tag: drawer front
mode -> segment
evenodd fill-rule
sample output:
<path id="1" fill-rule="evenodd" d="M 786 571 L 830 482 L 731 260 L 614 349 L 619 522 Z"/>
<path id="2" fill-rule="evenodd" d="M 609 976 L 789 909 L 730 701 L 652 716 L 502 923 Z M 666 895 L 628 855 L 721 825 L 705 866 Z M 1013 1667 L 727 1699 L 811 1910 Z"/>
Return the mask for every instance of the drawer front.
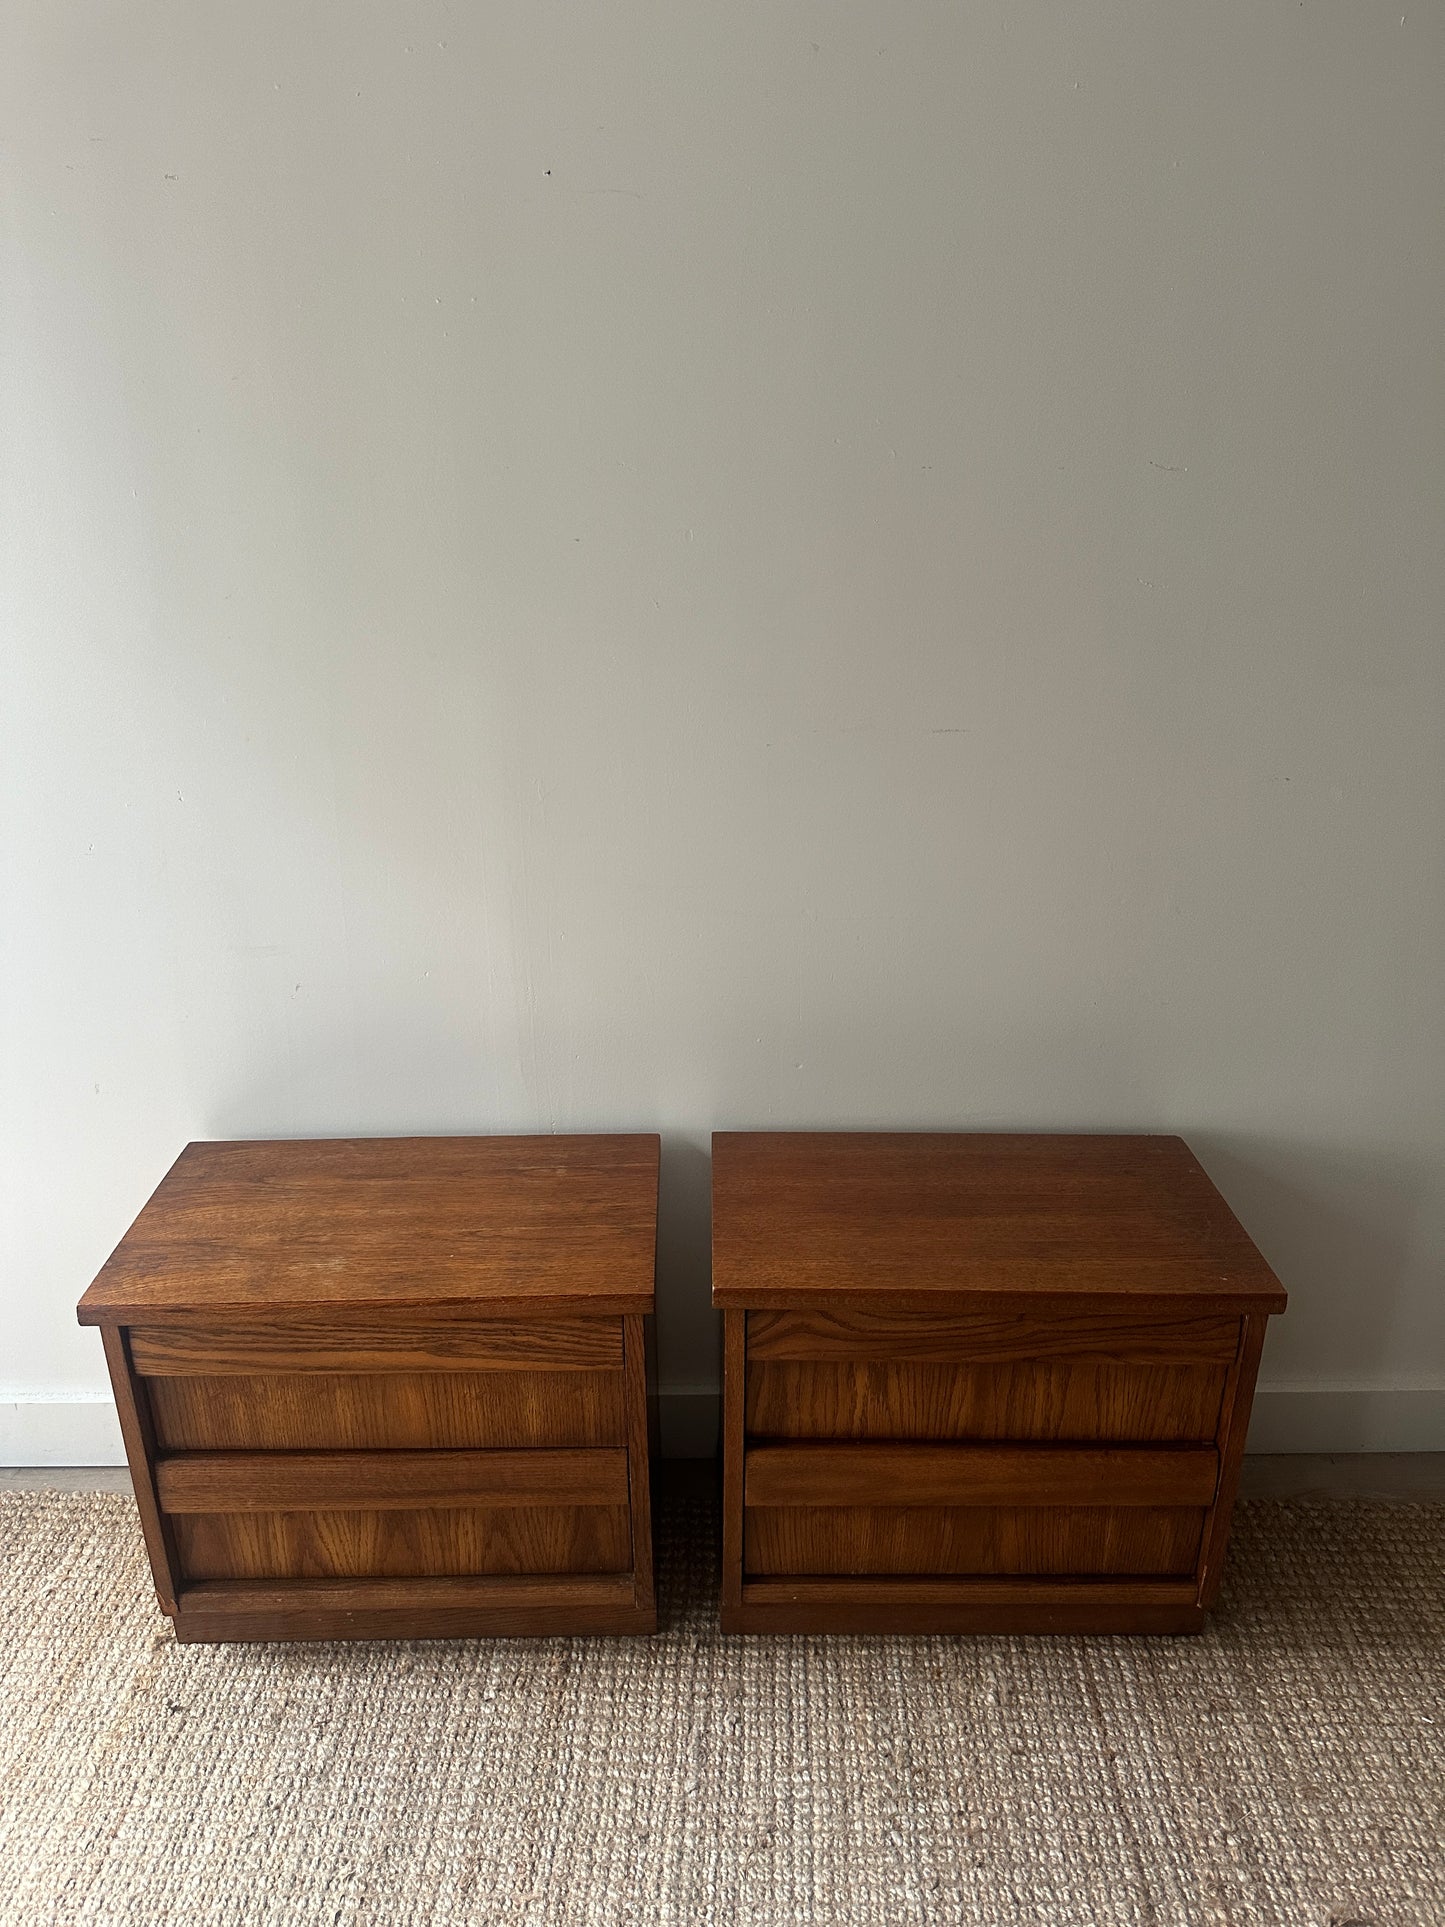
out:
<path id="1" fill-rule="evenodd" d="M 611 1573 L 626 1571 L 631 1563 L 629 1516 L 626 1507 L 529 1507 L 266 1512 L 184 1515 L 171 1521 L 186 1581 L 224 1580 L 473 1576 L 490 1574 Z"/>
<path id="2" fill-rule="evenodd" d="M 861 1574 L 1174 1575 L 1193 1571 L 1219 1472 L 1214 1448 L 1199 1448 L 796 1444 L 753 1448 L 744 1465 L 744 1571 L 753 1574 Z"/>
<path id="3" fill-rule="evenodd" d="M 1106 1362 L 1227 1364 L 1236 1354 L 1241 1329 L 1238 1318 L 1176 1314 L 1143 1319 L 1085 1312 L 1024 1309 L 940 1314 L 924 1312 L 816 1311 L 750 1312 L 747 1316 L 747 1343 L 750 1357 L 777 1359 L 864 1358 L 958 1363 L 1074 1357 Z"/>
<path id="4" fill-rule="evenodd" d="M 1068 1358 L 1015 1363 L 957 1364 L 838 1359 L 799 1361 L 749 1360 L 746 1381 L 746 1429 L 752 1437 L 814 1439 L 1100 1440 L 1213 1440 L 1217 1429 L 1226 1379 L 1224 1366 L 1131 1364 Z"/>
<path id="5" fill-rule="evenodd" d="M 143 1379 L 161 1451 L 211 1450 L 402 1449 L 620 1445 L 626 1441 L 624 1378 L 620 1371 L 570 1369 L 337 1373 L 308 1371 L 256 1375 L 148 1376 Z"/>
<path id="6" fill-rule="evenodd" d="M 129 1334 L 133 1367 L 141 1375 L 195 1377 L 313 1372 L 334 1374 L 546 1370 L 623 1370 L 622 1324 L 618 1318 L 567 1317 L 536 1323 L 419 1314 L 405 1321 L 335 1320 L 299 1315 L 232 1325 L 212 1321 L 131 1327 Z"/>
<path id="7" fill-rule="evenodd" d="M 796 1507 L 747 1509 L 744 1526 L 744 1565 L 748 1575 L 993 1575 L 1093 1577 L 1193 1575 L 1206 1514 L 1198 1508 Z"/>
<path id="8" fill-rule="evenodd" d="M 770 1312 L 748 1314 L 745 1425 L 758 1438 L 1137 1441 L 1213 1439 L 1217 1433 L 1228 1374 L 1239 1345 L 1238 1319 L 1178 1315 L 1146 1322 L 1084 1313 L 1025 1310 L 991 1313 Z"/>
<path id="9" fill-rule="evenodd" d="M 185 1581 L 325 1579 L 622 1572 L 631 1566 L 627 1455 L 624 1451 L 560 1451 L 198 1454 L 160 1460 L 156 1473 L 157 1492 L 175 1540 Z"/>

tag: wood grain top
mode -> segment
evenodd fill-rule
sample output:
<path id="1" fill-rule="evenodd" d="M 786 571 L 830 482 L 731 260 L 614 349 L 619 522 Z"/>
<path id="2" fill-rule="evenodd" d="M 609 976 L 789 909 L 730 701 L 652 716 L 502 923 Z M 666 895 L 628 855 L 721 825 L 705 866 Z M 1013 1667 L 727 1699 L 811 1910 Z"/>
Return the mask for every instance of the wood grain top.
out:
<path id="1" fill-rule="evenodd" d="M 273 1313 L 281 1309 L 469 1307 L 500 1315 L 627 1314 L 653 1310 L 659 1139 L 650 1134 L 277 1141 L 199 1142 L 188 1144 L 79 1303 L 81 1324 L 148 1322 L 171 1312 Z"/>
<path id="2" fill-rule="evenodd" d="M 1183 1301 L 1227 1311 L 1284 1309 L 1284 1290 L 1184 1141 L 1172 1136 L 827 1133 L 718 1133 L 713 1136 L 713 1299 L 717 1307 L 775 1309 L 849 1305 L 923 1309 L 1018 1297 L 1062 1303 L 1083 1296 L 1118 1309 L 1179 1307 Z"/>

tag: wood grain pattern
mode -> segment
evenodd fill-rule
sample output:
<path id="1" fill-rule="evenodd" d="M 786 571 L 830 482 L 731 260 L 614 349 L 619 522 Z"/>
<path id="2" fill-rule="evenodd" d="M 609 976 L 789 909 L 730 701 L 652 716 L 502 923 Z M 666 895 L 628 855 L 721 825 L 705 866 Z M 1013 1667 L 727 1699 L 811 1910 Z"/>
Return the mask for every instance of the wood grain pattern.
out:
<path id="1" fill-rule="evenodd" d="M 1214 1499 L 1219 1459 L 1215 1448 L 1099 1448 L 830 1443 L 765 1446 L 748 1449 L 744 1463 L 744 1497 L 747 1508 L 986 1507 L 1208 1507 Z M 803 1563 L 786 1569 L 803 1573 L 813 1568 Z"/>
<path id="2" fill-rule="evenodd" d="M 350 1374 L 538 1369 L 591 1371 L 623 1369 L 621 1319 L 580 1317 L 525 1324 L 496 1319 L 426 1318 L 418 1314 L 400 1322 L 297 1318 L 260 1320 L 242 1324 L 143 1326 L 131 1328 L 130 1341 L 135 1370 L 145 1375 L 194 1377 L 312 1372 Z"/>
<path id="3" fill-rule="evenodd" d="M 1125 1577 L 1060 1579 L 1034 1576 L 919 1577 L 829 1575 L 808 1577 L 772 1577 L 747 1580 L 742 1597 L 751 1604 L 816 1602 L 821 1604 L 928 1605 L 965 1602 L 977 1605 L 1111 1605 L 1192 1606 L 1197 1603 L 1192 1581 Z"/>
<path id="4" fill-rule="evenodd" d="M 655 1630 L 655 1609 L 636 1605 L 632 1576 L 622 1575 L 510 1575 L 359 1580 L 200 1582 L 182 1591 L 174 1631 L 180 1643 L 211 1643 L 235 1640 L 399 1639 L 590 1634 L 638 1634 Z"/>
<path id="5" fill-rule="evenodd" d="M 1081 1293 L 1095 1312 L 1188 1307 L 1195 1314 L 1283 1309 L 1284 1291 L 1185 1143 L 1176 1137 L 978 1134 L 720 1133 L 713 1136 L 714 1301 L 720 1308 L 943 1309 L 1049 1303 L 1077 1309 Z"/>
<path id="6" fill-rule="evenodd" d="M 187 1146 L 82 1299 L 77 1313 L 82 1323 L 154 1324 L 171 1312 L 364 1311 L 384 1307 L 422 1310 L 456 1302 L 499 1315 L 646 1314 L 652 1310 L 659 1141 L 655 1136 L 607 1135 L 195 1143 Z"/>
<path id="7" fill-rule="evenodd" d="M 645 1319 L 653 1307 L 658 1139 L 612 1136 L 591 1138 L 353 1140 L 188 1145 L 79 1305 L 79 1321 L 101 1325 L 158 1591 L 181 1640 L 448 1637 L 654 1630 Z"/>
<path id="8" fill-rule="evenodd" d="M 731 1330 L 725 1352 L 723 1629 L 733 1631 L 1197 1631 L 1217 1587 L 1264 1319 L 1285 1305 L 1279 1284 L 1182 1139 L 1163 1137 L 839 1133 L 719 1134 L 714 1137 L 714 1300 Z M 1053 1592 L 1019 1591 L 1046 1578 Z"/>
<path id="9" fill-rule="evenodd" d="M 165 1613 L 173 1615 L 177 1608 L 177 1586 L 180 1569 L 179 1556 L 168 1524 L 161 1511 L 154 1480 L 155 1440 L 152 1418 L 142 1388 L 137 1385 L 124 1332 L 107 1328 L 102 1334 L 103 1346 L 131 1476 L 134 1495 L 159 1604 Z"/>
<path id="10" fill-rule="evenodd" d="M 160 1460 L 156 1470 L 158 1496 L 166 1513 L 455 1508 L 459 1506 L 619 1506 L 628 1504 L 628 1452 L 615 1449 L 546 1451 L 208 1454 Z"/>
<path id="11" fill-rule="evenodd" d="M 603 1446 L 627 1442 L 623 1374 L 569 1370 L 462 1373 L 277 1374 L 264 1377 L 154 1377 L 145 1379 L 161 1450 L 244 1450 L 484 1448 L 494 1446 Z"/>
<path id="12" fill-rule="evenodd" d="M 494 1573 L 588 1573 L 629 1571 L 631 1564 L 629 1512 L 625 1503 L 614 1507 L 514 1507 L 360 1511 L 356 1510 L 272 1511 L 176 1514 L 171 1520 L 186 1580 L 465 1576 Z"/>
<path id="13" fill-rule="evenodd" d="M 1239 1317 L 1174 1313 L 1142 1318 L 1137 1314 L 1104 1316 L 1086 1308 L 1045 1311 L 1026 1305 L 1009 1309 L 944 1313 L 862 1308 L 763 1311 L 748 1313 L 747 1352 L 752 1361 L 866 1360 L 974 1364 L 1055 1359 L 1170 1366 L 1196 1363 L 1226 1366 L 1236 1357 Z"/>
<path id="14" fill-rule="evenodd" d="M 826 1633 L 842 1634 L 1079 1635 L 1121 1634 L 1178 1635 L 1198 1633 L 1206 1618 L 1197 1604 L 1136 1598 L 1121 1585 L 1112 1597 L 1085 1581 L 1062 1589 L 1059 1599 L 997 1598 L 989 1594 L 989 1580 L 915 1580 L 904 1582 L 828 1578 L 808 1581 L 760 1580 L 745 1584 L 739 1605 L 722 1610 L 723 1633 L 765 1634 Z M 862 1589 L 872 1585 L 888 1586 L 889 1596 L 875 1598 Z"/>
<path id="15" fill-rule="evenodd" d="M 460 1577 L 341 1579 L 298 1581 L 201 1581 L 185 1587 L 178 1598 L 182 1612 L 271 1613 L 350 1610 L 369 1611 L 451 1609 L 490 1605 L 515 1609 L 545 1603 L 628 1606 L 633 1603 L 631 1582 L 625 1574 L 557 1575 L 508 1574 Z"/>
<path id="16" fill-rule="evenodd" d="M 722 1430 L 723 1484 L 721 1596 L 725 1609 L 740 1604 L 743 1563 L 746 1337 L 746 1314 L 736 1310 L 723 1313 L 724 1368 Z"/>
<path id="17" fill-rule="evenodd" d="M 650 1418 L 648 1396 L 648 1339 L 643 1318 L 631 1316 L 624 1321 L 626 1400 L 628 1448 L 621 1456 L 624 1494 L 630 1509 L 636 1605 L 655 1609 L 655 1586 L 652 1552 L 652 1510 L 650 1468 Z"/>
<path id="18" fill-rule="evenodd" d="M 744 1568 L 748 1574 L 1011 1574 L 1089 1575 L 1108 1574 L 1192 1575 L 1206 1515 L 1201 1507 L 940 1507 L 898 1506 L 835 1507 L 817 1505 L 746 1508 Z"/>
<path id="19" fill-rule="evenodd" d="M 1231 1520 L 1238 1491 L 1250 1412 L 1267 1324 L 1263 1314 L 1245 1319 L 1238 1357 L 1224 1399 L 1219 1432 L 1221 1472 L 1214 1510 L 1202 1544 L 1198 1577 L 1200 1602 L 1206 1609 L 1213 1605 L 1221 1582 Z"/>
<path id="20" fill-rule="evenodd" d="M 1214 1440 L 1227 1371 L 1223 1366 L 1148 1366 L 1048 1360 L 982 1365 L 828 1361 L 754 1362 L 750 1353 L 747 1375 L 746 1429 L 754 1438 L 1053 1440 Z"/>

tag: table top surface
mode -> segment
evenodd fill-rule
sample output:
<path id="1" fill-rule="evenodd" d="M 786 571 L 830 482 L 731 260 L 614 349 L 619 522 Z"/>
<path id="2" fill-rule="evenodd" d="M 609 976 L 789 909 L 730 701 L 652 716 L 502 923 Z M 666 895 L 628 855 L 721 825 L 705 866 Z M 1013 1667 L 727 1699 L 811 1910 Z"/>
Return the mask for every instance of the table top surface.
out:
<path id="1" fill-rule="evenodd" d="M 1185 1142 L 1176 1136 L 875 1133 L 720 1133 L 713 1136 L 713 1299 L 722 1308 L 936 1307 L 948 1299 L 1096 1300 L 1116 1308 L 1189 1305 L 1230 1310 L 1282 1311 L 1284 1290 Z"/>
<path id="2" fill-rule="evenodd" d="M 252 1313 L 334 1308 L 341 1314 L 389 1308 L 454 1306 L 507 1316 L 650 1312 L 653 1307 L 659 1140 L 650 1134 L 277 1141 L 198 1142 L 187 1145 L 80 1302 L 81 1323 L 133 1323 L 169 1313 Z"/>

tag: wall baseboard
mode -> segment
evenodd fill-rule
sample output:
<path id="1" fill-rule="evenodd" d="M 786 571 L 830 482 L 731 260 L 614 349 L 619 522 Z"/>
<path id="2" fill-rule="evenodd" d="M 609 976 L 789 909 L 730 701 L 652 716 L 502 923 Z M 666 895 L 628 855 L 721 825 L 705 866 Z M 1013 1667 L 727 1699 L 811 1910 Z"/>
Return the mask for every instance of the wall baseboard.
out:
<path id="1" fill-rule="evenodd" d="M 1256 1390 L 1249 1432 L 1249 1450 L 1254 1453 L 1445 1452 L 1445 1386 L 1382 1387 L 1285 1385 L 1260 1387 Z"/>
<path id="2" fill-rule="evenodd" d="M 115 1405 L 109 1395 L 38 1397 L 0 1400 L 0 1466 L 120 1466 L 126 1461 Z"/>
<path id="3" fill-rule="evenodd" d="M 1445 1452 L 1445 1387 L 1303 1386 L 1260 1387 L 1255 1398 L 1249 1442 L 1254 1453 Z M 114 1406 L 109 1396 L 0 1399 L 0 1466 L 107 1466 L 124 1464 L 124 1453 Z M 720 1397 L 713 1389 L 694 1387 L 661 1391 L 658 1401 L 663 1457 L 674 1459 L 709 1459 L 717 1454 L 720 1426 Z"/>

